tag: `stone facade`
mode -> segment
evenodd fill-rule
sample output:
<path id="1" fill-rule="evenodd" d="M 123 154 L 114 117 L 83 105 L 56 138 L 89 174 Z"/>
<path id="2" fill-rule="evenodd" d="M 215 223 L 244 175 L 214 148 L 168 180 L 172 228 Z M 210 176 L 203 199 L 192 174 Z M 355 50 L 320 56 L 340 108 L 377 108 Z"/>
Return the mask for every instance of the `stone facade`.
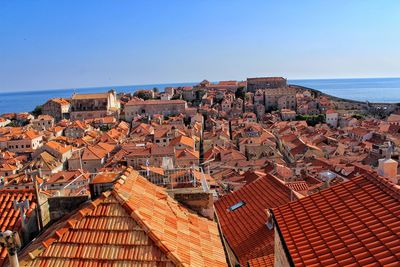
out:
<path id="1" fill-rule="evenodd" d="M 27 152 L 32 152 L 34 151 L 43 145 L 43 135 L 39 135 L 32 138 L 25 136 L 18 137 L 20 136 L 18 136 L 13 138 L 7 142 L 7 150 L 13 152 L 18 152 L 22 153 Z"/>
<path id="2" fill-rule="evenodd" d="M 274 227 L 274 241 L 275 239 L 274 248 L 274 266 L 281 267 L 289 267 L 290 265 L 285 252 L 283 245 L 276 227 Z"/>
<path id="3" fill-rule="evenodd" d="M 125 106 L 125 119 L 128 121 L 132 121 L 134 117 L 139 115 L 144 116 L 154 116 L 155 114 L 159 114 L 165 116 L 184 114 L 187 107 L 186 101 L 182 100 L 148 100 L 146 101 L 135 100 L 128 102 Z"/>
<path id="4" fill-rule="evenodd" d="M 106 93 L 90 94 L 73 94 L 71 101 L 71 120 L 83 120 L 88 119 L 99 118 L 109 116 L 118 116 L 119 114 L 120 103 L 117 99 L 116 92 L 113 90 L 111 90 Z"/>
<path id="5" fill-rule="evenodd" d="M 48 115 L 39 115 L 37 119 L 32 120 L 32 128 L 36 130 L 37 131 L 42 131 L 47 130 L 52 127 L 54 126 L 54 119 L 52 116 Z"/>
<path id="6" fill-rule="evenodd" d="M 285 87 L 287 86 L 287 80 L 281 77 L 263 77 L 259 78 L 248 78 L 247 81 L 247 91 L 251 92 L 255 92 L 258 89 L 267 89 Z"/>
<path id="7" fill-rule="evenodd" d="M 55 121 L 59 121 L 63 119 L 68 119 L 69 117 L 70 107 L 70 103 L 68 100 L 61 98 L 54 98 L 49 100 L 43 105 L 42 110 L 42 114 L 47 115 L 54 117 Z"/>
<path id="8" fill-rule="evenodd" d="M 265 98 L 265 106 L 267 110 L 272 109 L 287 109 L 296 110 L 296 94 L 297 90 L 295 88 L 289 87 L 281 87 L 283 88 L 268 89 L 264 90 Z"/>

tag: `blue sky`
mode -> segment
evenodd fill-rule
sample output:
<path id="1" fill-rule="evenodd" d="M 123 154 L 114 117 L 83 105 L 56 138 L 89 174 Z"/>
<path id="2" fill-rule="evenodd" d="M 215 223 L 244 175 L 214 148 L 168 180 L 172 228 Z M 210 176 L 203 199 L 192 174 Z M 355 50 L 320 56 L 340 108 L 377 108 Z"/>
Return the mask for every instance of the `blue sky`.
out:
<path id="1" fill-rule="evenodd" d="M 400 77 L 400 1 L 337 0 L 333 1 L 265 1 L 237 0 L 221 1 L 183 1 L 126 1 L 122 0 L 106 1 L 61 1 L 26 1 L 0 0 L 0 91 L 29 90 L 136 84 L 187 82 L 196 82 L 206 78 L 213 81 L 229 79 L 244 79 L 250 76 L 284 76 L 290 79 L 307 78 L 373 77 Z"/>

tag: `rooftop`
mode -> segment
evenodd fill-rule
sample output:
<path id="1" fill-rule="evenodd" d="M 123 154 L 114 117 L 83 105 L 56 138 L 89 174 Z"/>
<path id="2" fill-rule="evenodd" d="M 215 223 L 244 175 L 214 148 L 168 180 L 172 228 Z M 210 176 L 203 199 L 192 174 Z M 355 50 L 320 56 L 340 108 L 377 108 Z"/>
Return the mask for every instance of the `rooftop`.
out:
<path id="1" fill-rule="evenodd" d="M 361 176 L 356 177 L 349 181 L 329 188 L 294 202 L 273 209 L 274 216 L 294 265 L 299 266 L 317 265 L 322 266 L 337 264 L 341 266 L 355 264 L 363 266 L 374 264 L 382 265 L 398 263 L 400 259 L 400 227 L 399 223 L 400 215 L 399 205 L 400 201 L 400 188 L 391 184 L 383 178 L 368 173 Z"/>
<path id="2" fill-rule="evenodd" d="M 30 200 L 30 207 L 27 214 L 31 213 L 35 205 L 35 198 L 33 190 L 26 190 L 28 189 L 20 190 L 12 190 L 2 189 L 0 192 L 0 232 L 7 230 L 15 231 L 19 230 L 21 217 L 19 211 L 14 209 L 13 205 L 13 201 L 16 200 L 20 202 L 26 199 Z M 0 247 L 0 266 L 3 266 L 7 257 L 7 253 L 5 248 Z"/>
<path id="3" fill-rule="evenodd" d="M 242 266 L 246 266 L 249 260 L 265 256 L 273 257 L 274 251 L 274 234 L 273 230 L 269 230 L 266 225 L 267 220 L 266 209 L 279 206 L 288 203 L 291 198 L 291 190 L 285 186 L 269 173 L 266 176 L 262 177 L 234 192 L 221 198 L 214 204 L 220 225 L 223 233 L 226 239 Z"/>
<path id="4" fill-rule="evenodd" d="M 212 221 L 202 218 L 180 205 L 167 194 L 164 189 L 152 184 L 132 169 L 127 169 L 121 176 L 113 191 L 106 192 L 100 197 L 90 203 L 86 203 L 79 210 L 48 229 L 24 250 L 21 254 L 22 265 L 29 266 L 46 266 L 50 265 L 71 266 L 140 266 L 226 266 L 225 255 L 219 236 L 217 225 Z"/>
<path id="5" fill-rule="evenodd" d="M 72 100 L 76 100 L 91 99 L 99 99 L 106 98 L 108 97 L 108 93 L 100 93 L 84 94 L 80 94 L 74 93 L 72 96 Z"/>

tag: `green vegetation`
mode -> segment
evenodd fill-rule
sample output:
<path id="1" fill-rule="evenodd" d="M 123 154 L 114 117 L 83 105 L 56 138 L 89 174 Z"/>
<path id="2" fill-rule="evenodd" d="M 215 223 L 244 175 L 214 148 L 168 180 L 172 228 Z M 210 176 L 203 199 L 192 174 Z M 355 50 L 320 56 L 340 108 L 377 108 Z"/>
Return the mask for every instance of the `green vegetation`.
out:
<path id="1" fill-rule="evenodd" d="M 109 131 L 109 130 L 113 128 L 108 125 L 102 125 L 99 127 L 100 131 L 105 132 Z"/>
<path id="2" fill-rule="evenodd" d="M 8 124 L 6 125 L 9 127 L 16 127 L 20 126 L 18 125 L 13 121 Z"/>
<path id="3" fill-rule="evenodd" d="M 245 87 L 241 86 L 243 87 L 238 87 L 235 93 L 236 98 L 240 98 L 244 100 L 246 91 L 245 92 Z"/>
<path id="4" fill-rule="evenodd" d="M 137 91 L 137 97 L 138 97 L 144 100 L 148 100 L 152 98 L 150 96 L 147 92 L 143 91 L 139 91 L 138 93 Z"/>
<path id="5" fill-rule="evenodd" d="M 36 117 L 40 115 L 42 115 L 42 111 L 43 107 L 42 105 L 37 105 L 39 106 L 34 107 L 36 108 L 30 113 Z"/>
<path id="6" fill-rule="evenodd" d="M 296 120 L 305 120 L 309 126 L 315 126 L 317 124 L 326 122 L 325 121 L 325 115 L 321 114 L 317 115 L 298 115 L 296 116 Z"/>
<path id="7" fill-rule="evenodd" d="M 155 87 L 152 89 L 154 93 L 158 93 L 159 91 L 160 90 L 156 87 Z"/>
<path id="8" fill-rule="evenodd" d="M 352 118 L 356 118 L 358 120 L 363 119 L 365 116 L 361 114 L 356 114 L 352 115 Z"/>

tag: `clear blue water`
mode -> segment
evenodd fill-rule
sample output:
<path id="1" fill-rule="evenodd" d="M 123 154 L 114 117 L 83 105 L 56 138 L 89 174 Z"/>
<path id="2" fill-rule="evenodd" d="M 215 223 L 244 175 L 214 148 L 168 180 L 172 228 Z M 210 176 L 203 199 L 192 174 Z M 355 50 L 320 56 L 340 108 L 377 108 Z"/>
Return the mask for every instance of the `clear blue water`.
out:
<path id="1" fill-rule="evenodd" d="M 328 94 L 344 98 L 362 101 L 379 102 L 393 102 L 400 103 L 400 78 L 366 78 L 362 79 L 323 79 L 301 80 L 289 80 L 289 84 L 294 84 L 316 89 Z M 47 99 L 57 97 L 70 98 L 73 92 L 85 93 L 104 92 L 114 88 L 119 92 L 133 92 L 139 89 L 150 89 L 156 87 L 161 89 L 168 86 L 177 86 L 192 85 L 196 83 L 178 83 L 176 84 L 159 84 L 143 85 L 121 86 L 98 87 L 74 89 L 33 91 L 21 92 L 14 92 L 0 93 L 0 113 L 31 111 L 38 105 L 45 103 Z"/>
<path id="2" fill-rule="evenodd" d="M 70 98 L 74 92 L 79 93 L 88 93 L 105 92 L 111 89 L 114 89 L 118 92 L 123 92 L 132 93 L 140 89 L 151 89 L 155 87 L 159 88 L 161 90 L 166 87 L 173 87 L 189 85 L 193 85 L 196 83 L 178 83 L 174 84 L 159 84 L 143 85 L 121 86 L 95 87 L 88 88 L 68 89 L 60 89 L 50 90 L 36 91 L 14 92 L 10 92 L 0 93 L 0 114 L 6 113 L 31 111 L 38 105 L 44 104 L 48 99 L 53 98 Z"/>
<path id="3" fill-rule="evenodd" d="M 304 80 L 289 80 L 289 84 L 295 84 L 319 90 L 330 95 L 348 99 L 373 102 L 392 103 L 400 103 L 400 78 L 363 78 L 361 79 L 326 79 Z"/>

